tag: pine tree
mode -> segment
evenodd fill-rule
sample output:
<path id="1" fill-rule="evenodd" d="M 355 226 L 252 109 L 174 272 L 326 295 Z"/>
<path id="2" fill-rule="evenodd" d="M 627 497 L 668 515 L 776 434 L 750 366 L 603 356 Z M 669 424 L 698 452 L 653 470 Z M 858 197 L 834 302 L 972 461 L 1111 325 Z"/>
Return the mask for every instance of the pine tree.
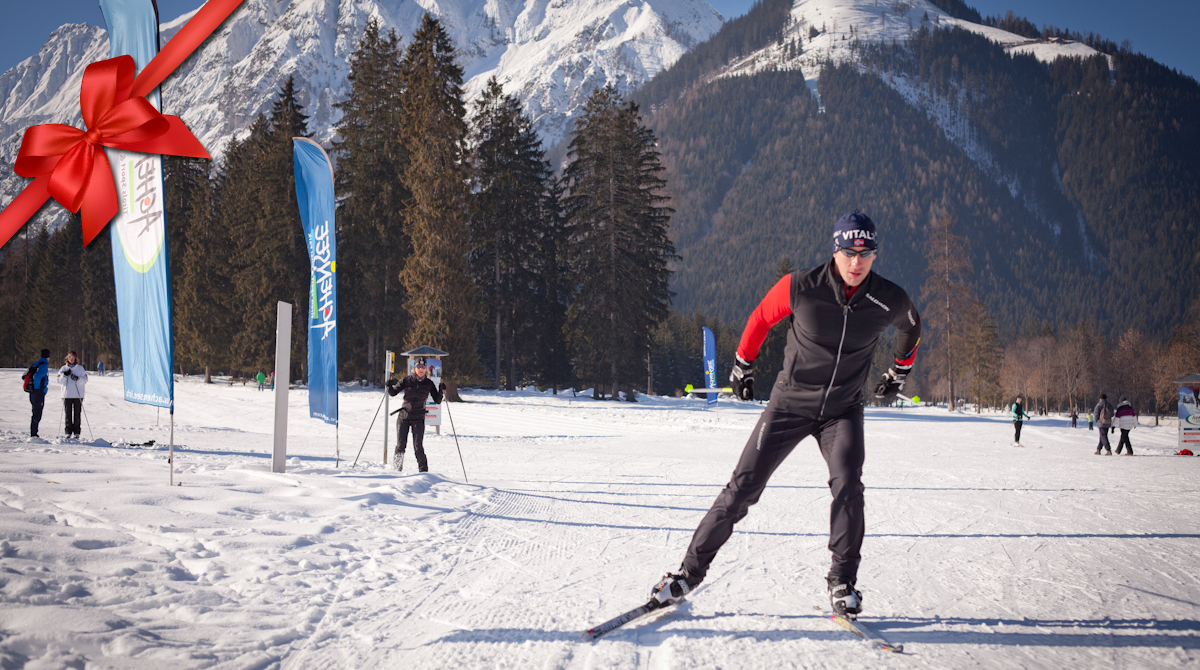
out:
<path id="1" fill-rule="evenodd" d="M 306 117 L 300 109 L 293 80 L 290 76 L 281 89 L 268 118 L 256 120 L 236 162 L 230 162 L 230 169 L 222 178 L 221 215 L 230 227 L 233 238 L 242 240 L 243 244 L 236 246 L 233 254 L 235 302 L 242 311 L 244 322 L 235 332 L 232 344 L 234 363 L 244 369 L 272 367 L 274 362 L 277 301 L 292 303 L 292 375 L 306 367 L 307 319 L 309 264 L 306 245 L 296 203 L 292 150 L 292 137 L 307 136 Z"/>
<path id="2" fill-rule="evenodd" d="M 484 328 L 495 364 L 493 369 L 497 388 L 514 389 L 519 381 L 517 366 L 528 372 L 537 364 L 540 336 L 553 329 L 554 323 L 536 317 L 554 318 L 553 314 L 539 309 L 546 301 L 559 302 L 547 275 L 557 274 L 557 212 L 550 201 L 553 176 L 532 123 L 514 96 L 506 95 L 497 80 L 493 77 L 476 103 L 470 138 L 474 193 L 471 222 L 471 262 L 474 281 L 484 299 Z"/>
<path id="3" fill-rule="evenodd" d="M 401 96 L 402 140 L 410 157 L 401 181 L 412 195 L 404 213 L 412 249 L 399 276 L 406 291 L 405 306 L 413 320 L 405 341 L 409 346 L 429 345 L 449 352 L 454 359 L 446 374 L 464 381 L 483 377 L 476 348 L 479 305 L 467 258 L 470 243 L 468 227 L 469 210 L 468 171 L 463 153 L 467 130 L 462 89 L 462 69 L 456 64 L 453 44 L 438 20 L 426 13 L 403 58 L 401 70 L 405 88 Z"/>
<path id="4" fill-rule="evenodd" d="M 399 40 L 394 30 L 382 37 L 377 19 L 372 18 L 350 60 L 350 96 L 336 106 L 344 113 L 337 129 L 342 139 L 332 149 L 336 162 L 336 184 L 339 202 L 336 220 L 338 251 L 339 319 L 344 327 L 339 330 L 340 365 L 343 370 L 352 370 L 374 381 L 381 375 L 383 350 L 399 350 L 408 322 L 404 308 L 404 292 L 396 277 L 411 249 L 405 230 L 403 208 L 410 195 L 401 178 L 408 161 L 405 145 L 399 140 L 401 133 L 400 95 L 402 88 Z"/>
<path id="5" fill-rule="evenodd" d="M 965 334 L 965 362 L 971 377 L 970 390 L 975 399 L 976 413 L 980 412 L 983 405 L 995 406 L 1000 404 L 999 389 L 999 373 L 1002 353 L 997 326 L 981 300 L 974 300 L 965 316 L 963 327 Z"/>
<path id="6" fill-rule="evenodd" d="M 760 349 L 757 359 L 753 361 L 757 379 L 755 392 L 757 396 L 769 398 L 774 381 L 783 367 L 787 335 L 792 320 L 789 316 L 770 329 Z M 790 257 L 785 255 L 781 258 L 775 274 L 775 281 L 772 286 L 784 277 L 789 275 L 795 270 Z"/>
<path id="7" fill-rule="evenodd" d="M 211 383 L 214 366 L 230 363 L 230 345 L 234 330 L 235 303 L 232 299 L 233 281 L 229 259 L 230 229 L 223 217 L 216 216 L 218 183 L 207 179 L 207 175 L 192 175 L 197 179 L 203 179 L 193 196 L 190 207 L 179 222 L 179 227 L 186 230 L 188 243 L 180 255 L 172 259 L 174 272 L 180 279 L 173 284 L 174 301 L 176 318 L 174 322 L 177 355 L 204 369 L 204 383 Z M 244 145 L 235 142 L 226 153 L 225 167 L 240 160 Z"/>
<path id="8" fill-rule="evenodd" d="M 198 360 L 191 358 L 188 349 L 179 347 L 182 340 L 180 333 L 181 322 L 189 315 L 185 314 L 179 298 L 187 289 L 184 285 L 184 257 L 190 246 L 192 232 L 206 233 L 194 225 L 193 209 L 205 206 L 210 199 L 208 172 L 209 161 L 185 157 L 163 156 L 164 213 L 168 228 L 169 253 L 175 350 L 174 357 L 177 370 L 186 365 L 202 364 Z"/>
<path id="9" fill-rule="evenodd" d="M 972 269 L 967 241 L 953 232 L 955 221 L 944 209 L 935 208 L 929 230 L 926 257 L 929 275 L 922 289 L 923 300 L 928 307 L 922 318 L 935 342 L 935 355 L 944 366 L 947 387 L 948 409 L 955 409 L 957 401 L 955 387 L 956 375 L 961 375 L 959 368 L 964 360 L 963 345 L 966 335 L 958 323 L 971 304 L 970 279 Z"/>
<path id="10" fill-rule="evenodd" d="M 644 371 L 645 356 L 654 327 L 666 317 L 670 298 L 668 262 L 676 257 L 666 230 L 673 210 L 665 205 L 663 171 L 653 132 L 641 125 L 637 104 L 622 104 L 620 95 L 610 85 L 596 90 L 587 101 L 569 147 L 564 179 L 568 193 L 565 202 L 567 221 L 565 255 L 574 292 L 567 314 L 566 332 L 580 373 L 590 379 L 610 379 L 613 398 L 619 398 L 620 372 L 639 377 Z"/>

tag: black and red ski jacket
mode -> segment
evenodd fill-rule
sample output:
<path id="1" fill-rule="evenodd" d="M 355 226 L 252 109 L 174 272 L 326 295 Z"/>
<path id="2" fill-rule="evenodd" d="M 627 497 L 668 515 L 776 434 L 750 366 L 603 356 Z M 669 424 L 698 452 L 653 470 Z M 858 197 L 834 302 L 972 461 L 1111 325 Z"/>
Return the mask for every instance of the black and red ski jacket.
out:
<path id="1" fill-rule="evenodd" d="M 911 365 L 915 359 L 921 331 L 920 316 L 904 289 L 872 271 L 847 299 L 845 285 L 832 259 L 824 265 L 791 273 L 780 280 L 751 314 L 738 347 L 738 354 L 744 361 L 753 361 L 772 326 L 790 315 L 784 364 L 772 390 L 771 403 L 786 411 L 820 420 L 837 416 L 863 401 L 862 392 L 870 374 L 874 352 L 881 334 L 892 324 L 898 329 L 894 359 L 897 365 Z"/>

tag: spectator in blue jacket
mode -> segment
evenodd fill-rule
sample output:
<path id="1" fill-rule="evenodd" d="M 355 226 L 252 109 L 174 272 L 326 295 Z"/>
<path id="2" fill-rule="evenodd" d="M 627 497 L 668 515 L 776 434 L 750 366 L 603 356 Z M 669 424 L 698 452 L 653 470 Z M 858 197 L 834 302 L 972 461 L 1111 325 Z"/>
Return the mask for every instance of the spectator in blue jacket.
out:
<path id="1" fill-rule="evenodd" d="M 42 349 L 40 358 L 31 367 L 35 368 L 33 379 L 34 390 L 28 394 L 32 407 L 31 430 L 31 437 L 38 437 L 39 425 L 43 412 L 46 395 L 48 391 L 48 358 L 51 352 L 47 349 Z"/>

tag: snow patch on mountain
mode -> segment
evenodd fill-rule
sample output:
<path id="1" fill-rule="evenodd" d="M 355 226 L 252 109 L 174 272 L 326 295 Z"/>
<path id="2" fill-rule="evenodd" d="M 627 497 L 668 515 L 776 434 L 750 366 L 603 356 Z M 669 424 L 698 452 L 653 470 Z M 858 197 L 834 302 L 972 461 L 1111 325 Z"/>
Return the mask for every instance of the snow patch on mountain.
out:
<path id="1" fill-rule="evenodd" d="M 561 141 L 571 130 L 572 119 L 595 88 L 609 83 L 627 94 L 718 30 L 724 18 L 704 0 L 460 0 L 440 3 L 429 0 L 246 0 L 211 38 L 169 77 L 163 87 L 164 113 L 179 115 L 214 157 L 219 158 L 232 139 L 245 135 L 256 116 L 269 113 L 273 99 L 287 78 L 293 76 L 313 136 L 328 147 L 342 113 L 334 106 L 349 95 L 349 59 L 371 18 L 378 19 L 385 32 L 393 28 L 406 44 L 427 11 L 438 17 L 458 48 L 468 98 L 476 96 L 493 75 L 523 102 L 547 148 Z M 40 123 L 60 123 L 82 127 L 77 95 L 85 66 L 108 57 L 107 31 L 87 24 L 71 24 L 56 30 L 40 51 L 0 76 L 0 206 L 6 206 L 28 182 L 11 172 L 25 128 Z M 164 44 L 192 17 L 190 13 L 160 24 L 160 38 Z"/>
<path id="2" fill-rule="evenodd" d="M 1059 38 L 1031 39 L 999 29 L 952 17 L 925 0 L 795 0 L 782 40 L 731 63 L 712 78 L 747 75 L 765 71 L 801 70 L 814 93 L 818 93 L 817 82 L 822 65 L 859 61 L 854 43 L 902 43 L 923 27 L 932 30 L 958 27 L 976 33 L 1002 46 L 1010 55 L 1029 54 L 1044 62 L 1064 57 L 1089 57 L 1101 53 L 1084 44 Z M 879 74 L 887 85 L 895 90 L 912 106 L 922 111 L 943 130 L 948 140 L 958 147 L 982 170 L 1024 204 L 1026 209 L 1057 236 L 1062 232 L 1062 224 L 1050 218 L 1036 200 L 1023 193 L 1017 178 L 1003 170 L 987 148 L 965 112 L 965 91 L 961 90 L 951 99 L 947 99 L 918 80 L 894 72 Z M 1107 56 L 1112 69 L 1112 57 Z"/>

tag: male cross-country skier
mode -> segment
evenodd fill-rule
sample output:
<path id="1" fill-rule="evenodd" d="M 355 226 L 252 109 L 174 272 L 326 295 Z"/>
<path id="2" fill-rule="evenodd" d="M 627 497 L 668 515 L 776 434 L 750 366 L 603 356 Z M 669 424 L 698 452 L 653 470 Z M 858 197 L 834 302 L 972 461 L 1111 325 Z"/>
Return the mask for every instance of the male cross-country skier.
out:
<path id="1" fill-rule="evenodd" d="M 398 413 L 396 426 L 397 434 L 397 443 L 394 455 L 394 467 L 398 470 L 402 468 L 403 456 L 408 439 L 408 432 L 412 432 L 413 444 L 419 472 L 427 472 L 428 466 L 426 455 L 423 446 L 427 397 L 432 396 L 436 404 L 442 404 L 445 383 L 435 385 L 427 375 L 428 370 L 425 358 L 418 358 L 414 364 L 413 373 L 400 380 L 389 379 L 386 384 L 389 395 L 393 396 L 403 393 L 402 407 L 394 413 Z"/>
<path id="2" fill-rule="evenodd" d="M 875 226 L 869 217 L 858 212 L 841 217 L 834 226 L 832 260 L 820 266 L 798 271 L 780 279 L 751 314 L 740 341 L 730 379 L 737 397 L 753 400 L 753 363 L 771 326 L 789 317 L 784 366 L 774 385 L 769 402 L 756 425 L 727 484 L 697 528 L 678 573 L 669 573 L 652 590 L 652 598 L 664 605 L 675 603 L 701 583 L 721 546 L 730 538 L 734 525 L 747 515 L 749 507 L 757 502 L 773 472 L 803 439 L 813 435 L 828 466 L 831 497 L 829 546 L 833 561 L 826 580 L 833 611 L 842 616 L 854 619 L 861 610 L 862 597 L 856 583 L 865 528 L 862 471 L 865 456 L 863 394 L 879 337 L 893 324 L 898 330 L 893 364 L 873 390 L 877 399 L 890 403 L 901 392 L 914 363 L 921 330 L 920 317 L 904 289 L 871 271 L 878 252 Z"/>

